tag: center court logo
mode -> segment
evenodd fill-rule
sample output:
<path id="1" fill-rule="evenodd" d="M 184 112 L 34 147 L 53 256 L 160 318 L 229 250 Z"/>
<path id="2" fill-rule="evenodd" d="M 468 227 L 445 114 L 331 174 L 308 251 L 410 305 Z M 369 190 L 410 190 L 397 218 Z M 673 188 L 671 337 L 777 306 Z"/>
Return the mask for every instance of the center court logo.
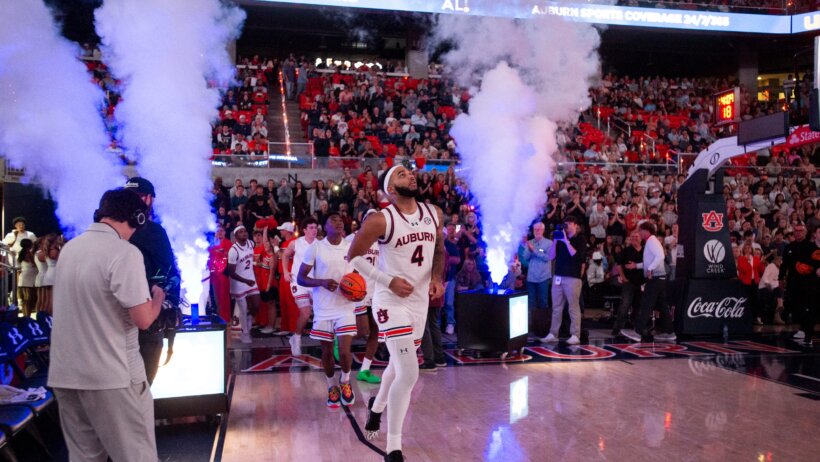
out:
<path id="1" fill-rule="evenodd" d="M 724 261 L 726 251 L 724 245 L 720 241 L 716 240 L 709 240 L 704 247 L 704 256 L 708 262 L 714 264 L 718 264 Z"/>

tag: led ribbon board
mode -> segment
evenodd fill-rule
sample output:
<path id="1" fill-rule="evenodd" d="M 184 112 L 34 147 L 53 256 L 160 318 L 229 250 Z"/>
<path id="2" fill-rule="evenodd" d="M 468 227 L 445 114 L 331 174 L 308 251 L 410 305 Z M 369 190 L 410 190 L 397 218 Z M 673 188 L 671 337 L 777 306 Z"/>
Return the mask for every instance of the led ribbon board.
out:
<path id="1" fill-rule="evenodd" d="M 820 27 L 820 12 L 794 16 L 734 13 L 648 8 L 519 0 L 306 0 L 302 1 L 284 0 L 258 0 L 273 3 L 288 3 L 319 6 L 327 6 L 417 12 L 517 18 L 523 19 L 544 16 L 555 16 L 575 21 L 611 25 L 689 30 L 770 34 L 789 34 L 809 31 Z"/>

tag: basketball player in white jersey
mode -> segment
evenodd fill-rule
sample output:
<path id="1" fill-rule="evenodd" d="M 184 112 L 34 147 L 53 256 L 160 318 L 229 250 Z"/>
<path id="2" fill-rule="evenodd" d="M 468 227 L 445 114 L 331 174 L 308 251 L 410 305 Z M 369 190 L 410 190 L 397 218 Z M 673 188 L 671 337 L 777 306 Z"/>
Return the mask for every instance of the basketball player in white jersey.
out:
<path id="1" fill-rule="evenodd" d="M 372 314 L 372 299 L 375 288 L 375 281 L 369 280 L 364 275 L 367 290 L 367 294 L 363 300 L 357 303 L 355 312 L 356 318 L 357 330 L 359 337 L 366 339 L 366 345 L 363 362 L 357 377 L 358 380 L 370 383 L 381 383 L 381 378 L 373 374 L 370 370 L 371 365 L 378 347 L 379 331 L 378 326 Z M 374 242 L 368 250 L 364 258 L 375 267 L 377 264 L 380 251 L 378 242 Z M 369 209 L 364 215 L 362 221 L 366 220 L 368 216 L 378 212 L 374 209 Z M 351 234 L 344 239 L 352 244 L 355 234 Z"/>
<path id="2" fill-rule="evenodd" d="M 322 353 L 322 363 L 328 383 L 328 392 L 327 407 L 339 408 L 340 403 L 346 407 L 355 403 L 355 397 L 350 382 L 350 372 L 352 364 L 351 343 L 356 334 L 355 304 L 343 296 L 338 290 L 339 282 L 344 275 L 353 271 L 346 259 L 350 244 L 344 240 L 344 222 L 337 213 L 331 213 L 326 218 L 325 227 L 326 237 L 309 246 L 305 253 L 303 261 L 298 272 L 297 281 L 300 286 L 312 288 L 314 319 L 310 337 L 320 342 Z M 338 340 L 339 362 L 342 370 L 338 385 L 335 378 L 335 364 L 333 352 L 334 337 Z"/>
<path id="3" fill-rule="evenodd" d="M 303 235 L 286 248 L 282 257 L 283 261 L 284 277 L 286 282 L 290 283 L 292 293 L 299 311 L 299 316 L 294 334 L 289 339 L 292 355 L 301 356 L 301 338 L 306 324 L 312 313 L 312 290 L 297 283 L 297 275 L 300 269 L 306 250 L 317 241 L 318 223 L 313 217 L 307 217 L 300 224 L 300 229 Z M 289 265 L 292 259 L 292 266 Z M 291 271 L 286 270 L 290 267 Z"/>
<path id="4" fill-rule="evenodd" d="M 230 293 L 235 302 L 235 306 L 238 314 L 241 331 L 240 338 L 241 342 L 248 344 L 252 342 L 250 331 L 253 319 L 260 304 L 260 295 L 253 270 L 253 244 L 248 238 L 248 233 L 245 227 L 240 225 L 234 229 L 233 234 L 236 241 L 230 249 L 228 255 L 227 273 L 230 280 Z"/>
<path id="5" fill-rule="evenodd" d="M 382 384 L 377 395 L 368 402 L 368 419 L 365 429 L 372 439 L 380 428 L 381 413 L 387 408 L 388 419 L 387 442 L 385 461 L 402 461 L 401 434 L 404 419 L 410 403 L 411 393 L 419 374 L 416 350 L 421 341 L 426 321 L 429 298 L 437 299 L 445 295 L 442 280 L 445 254 L 442 230 L 442 213 L 437 207 L 417 202 L 418 187 L 413 172 L 402 166 L 393 166 L 380 179 L 380 186 L 392 203 L 380 212 L 369 217 L 355 237 L 348 255 L 350 262 L 359 273 L 376 283 L 373 301 L 373 312 L 379 327 L 380 340 L 385 342 L 390 353 L 390 360 L 382 378 Z M 368 249 L 377 240 L 380 248 L 379 265 L 375 267 L 365 258 Z"/>

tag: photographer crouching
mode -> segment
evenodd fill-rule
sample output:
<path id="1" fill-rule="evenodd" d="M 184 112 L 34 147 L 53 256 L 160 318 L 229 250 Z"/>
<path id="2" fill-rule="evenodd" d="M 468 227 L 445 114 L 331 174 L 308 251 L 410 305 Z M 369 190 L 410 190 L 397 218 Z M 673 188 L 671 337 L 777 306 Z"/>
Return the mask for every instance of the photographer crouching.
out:
<path id="1" fill-rule="evenodd" d="M 169 239 L 163 227 L 153 219 L 153 205 L 156 194 L 153 184 L 145 178 L 133 177 L 125 185 L 125 189 L 135 192 L 146 206 L 146 223 L 133 234 L 129 241 L 142 253 L 147 278 L 149 285 L 158 285 L 166 290 L 167 301 L 156 320 L 149 328 L 139 331 L 140 354 L 144 361 L 148 383 L 152 384 L 157 374 L 163 346 L 163 338 L 169 337 L 168 358 L 172 353 L 173 337 L 181 315 L 177 306 L 180 300 L 179 273 Z"/>

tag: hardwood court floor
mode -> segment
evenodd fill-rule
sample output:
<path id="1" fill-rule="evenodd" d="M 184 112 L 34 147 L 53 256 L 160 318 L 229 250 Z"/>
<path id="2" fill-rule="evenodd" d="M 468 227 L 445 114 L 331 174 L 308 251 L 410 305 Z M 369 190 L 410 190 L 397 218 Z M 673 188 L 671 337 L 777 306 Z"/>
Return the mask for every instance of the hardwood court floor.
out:
<path id="1" fill-rule="evenodd" d="M 795 388 L 721 368 L 696 358 L 631 361 L 564 362 L 447 368 L 420 375 L 404 427 L 404 453 L 408 461 L 664 461 L 798 461 L 819 460 L 817 429 L 820 425 L 820 402 L 800 396 Z M 346 461 L 360 462 L 381 461 L 383 457 L 360 441 L 353 426 L 364 427 L 367 398 L 376 392 L 378 385 L 356 383 L 357 401 L 351 408 L 351 419 L 343 410 L 330 411 L 325 407 L 326 383 L 322 372 L 237 374 L 222 456 L 223 461 Z M 373 442 L 376 447 L 385 449 L 386 414 L 380 437 Z"/>

